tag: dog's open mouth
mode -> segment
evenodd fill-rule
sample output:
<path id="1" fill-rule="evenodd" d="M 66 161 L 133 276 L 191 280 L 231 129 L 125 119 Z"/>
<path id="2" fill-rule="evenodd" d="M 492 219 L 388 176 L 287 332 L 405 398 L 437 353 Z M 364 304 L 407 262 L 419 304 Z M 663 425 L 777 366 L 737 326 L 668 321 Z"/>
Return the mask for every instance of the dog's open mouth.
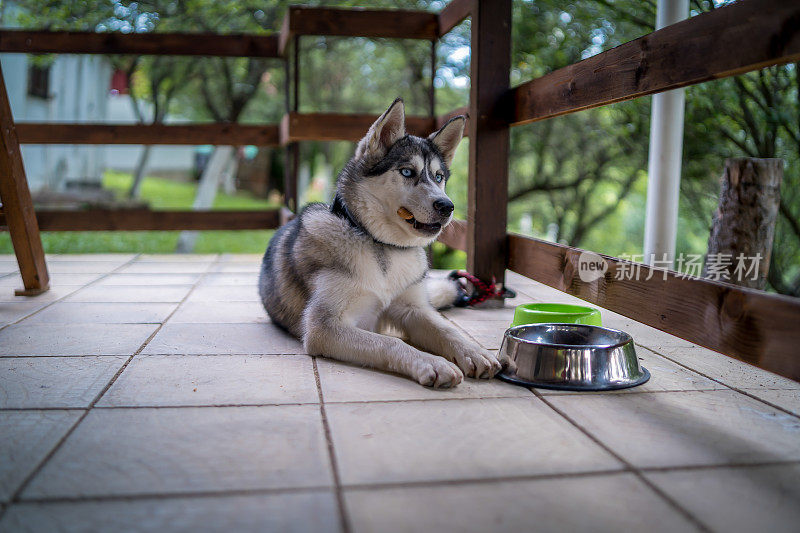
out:
<path id="1" fill-rule="evenodd" d="M 439 223 L 423 223 L 415 219 L 412 213 L 404 207 L 402 207 L 397 210 L 398 215 L 402 218 L 416 230 L 421 233 L 430 235 L 438 233 L 443 226 Z"/>

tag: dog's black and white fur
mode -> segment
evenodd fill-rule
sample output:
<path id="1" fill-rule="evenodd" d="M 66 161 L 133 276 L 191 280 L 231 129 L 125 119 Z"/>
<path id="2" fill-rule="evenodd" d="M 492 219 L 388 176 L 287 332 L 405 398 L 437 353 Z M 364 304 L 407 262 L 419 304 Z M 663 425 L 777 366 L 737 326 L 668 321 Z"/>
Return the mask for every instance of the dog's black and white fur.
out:
<path id="1" fill-rule="evenodd" d="M 491 353 L 463 337 L 432 305 L 453 301 L 457 291 L 452 282 L 426 280 L 427 260 L 423 247 L 433 242 L 452 217 L 453 205 L 445 193 L 451 160 L 462 136 L 466 120 L 463 116 L 454 118 L 427 139 L 406 134 L 403 102 L 398 98 L 374 124 L 358 145 L 355 154 L 339 175 L 336 195 L 332 205 L 311 204 L 274 235 L 264 257 L 259 283 L 260 298 L 272 321 L 302 340 L 308 353 L 407 375 L 423 385 L 446 388 L 457 385 L 465 377 L 491 378 L 502 368 L 501 362 Z M 408 343 L 395 336 L 380 333 L 388 328 L 401 332 Z M 402 207 L 414 216 L 408 220 L 399 214 Z"/>

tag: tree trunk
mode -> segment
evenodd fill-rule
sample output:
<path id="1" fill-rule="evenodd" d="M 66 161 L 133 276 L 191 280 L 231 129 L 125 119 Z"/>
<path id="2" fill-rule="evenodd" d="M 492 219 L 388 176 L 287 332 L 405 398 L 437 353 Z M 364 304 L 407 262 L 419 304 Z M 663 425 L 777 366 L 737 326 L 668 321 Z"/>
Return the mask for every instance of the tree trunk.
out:
<path id="1" fill-rule="evenodd" d="M 141 186 L 146 172 L 152 145 L 145 145 L 141 153 L 133 178 L 133 182 L 129 191 L 129 198 L 133 199 L 139 197 Z"/>
<path id="2" fill-rule="evenodd" d="M 213 204 L 219 185 L 224 173 L 229 169 L 231 159 L 234 154 L 234 148 L 230 146 L 217 146 L 212 154 L 201 176 L 193 206 L 193 210 L 209 209 Z M 197 231 L 182 231 L 176 247 L 176 253 L 193 253 L 198 233 Z"/>
<path id="3" fill-rule="evenodd" d="M 718 209 L 714 214 L 704 269 L 704 277 L 738 285 L 763 290 L 766 284 L 776 221 L 780 202 L 780 187 L 783 175 L 783 159 L 730 158 L 726 160 L 722 177 Z"/>
<path id="4" fill-rule="evenodd" d="M 222 189 L 225 194 L 232 195 L 236 193 L 236 176 L 239 164 L 239 159 L 236 153 L 236 149 L 234 147 L 233 152 L 223 173 L 221 180 Z"/>

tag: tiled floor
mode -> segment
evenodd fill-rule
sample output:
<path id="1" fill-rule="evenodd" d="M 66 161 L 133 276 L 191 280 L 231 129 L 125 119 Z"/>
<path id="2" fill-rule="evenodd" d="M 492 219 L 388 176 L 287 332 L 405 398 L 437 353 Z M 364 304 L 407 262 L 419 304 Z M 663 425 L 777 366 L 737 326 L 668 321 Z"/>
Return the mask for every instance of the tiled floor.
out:
<path id="1" fill-rule="evenodd" d="M 428 390 L 404 378 L 304 355 L 301 344 L 270 323 L 258 302 L 255 286 L 259 256 L 144 256 L 103 254 L 48 257 L 54 288 L 38 298 L 13 297 L 12 289 L 20 284 L 13 257 L 0 255 L 0 531 L 509 531 L 796 531 L 800 518 L 800 384 L 760 370 L 604 310 L 604 323 L 630 332 L 653 379 L 639 388 L 609 393 L 571 393 L 531 390 L 496 381 L 468 380 L 448 391 Z M 496 349 L 516 303 L 531 301 L 575 301 L 569 296 L 509 272 L 508 282 L 520 295 L 503 310 L 450 309 L 445 316 L 487 349 Z"/>

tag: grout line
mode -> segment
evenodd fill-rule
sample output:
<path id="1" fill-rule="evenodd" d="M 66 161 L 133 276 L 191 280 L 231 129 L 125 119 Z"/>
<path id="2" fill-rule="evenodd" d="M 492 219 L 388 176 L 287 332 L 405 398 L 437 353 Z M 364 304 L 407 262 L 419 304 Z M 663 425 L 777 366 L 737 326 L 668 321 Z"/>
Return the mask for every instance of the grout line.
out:
<path id="1" fill-rule="evenodd" d="M 308 357 L 308 354 L 288 353 L 236 353 L 210 353 L 156 353 L 142 354 L 143 357 L 157 356 L 180 357 L 278 357 L 282 358 L 303 357 Z M 7 358 L 30 358 L 75 357 L 109 357 L 113 356 L 120 357 L 127 357 L 127 354 L 119 354 L 102 353 L 98 354 L 81 354 L 67 355 L 51 354 L 29 355 L 0 355 L 0 359 Z M 173 322 L 173 324 L 187 324 L 189 323 Z M 145 325 L 154 325 L 162 323 L 153 323 Z M 240 324 L 238 323 L 227 323 L 230 324 Z M 108 324 L 98 324 L 101 325 L 110 325 Z M 118 324 L 109 324 L 113 326 Z M 270 323 L 263 323 L 265 325 Z"/>
<path id="2" fill-rule="evenodd" d="M 181 300 L 169 301 L 100 301 L 95 300 L 87 301 L 80 301 L 73 300 L 63 303 L 80 304 L 121 304 L 142 305 L 165 304 L 165 305 L 181 303 Z M 149 287 L 145 285 L 123 286 L 103 286 L 106 288 L 112 289 L 122 287 L 153 288 L 187 287 L 188 285 L 185 284 L 181 285 L 161 285 Z M 88 285 L 79 289 L 78 290 L 88 287 Z M 67 297 L 75 293 L 69 293 L 71 294 L 64 297 Z M 71 324 L 62 322 L 61 324 Z"/>
<path id="3" fill-rule="evenodd" d="M 144 322 L 140 321 L 128 322 L 105 322 L 99 321 L 97 322 L 37 322 L 34 324 L 25 324 L 29 325 L 66 326 L 92 326 L 125 325 L 156 325 L 162 323 L 157 321 Z M 95 303 L 107 303 L 105 302 L 73 302 L 80 305 L 91 305 Z M 131 302 L 132 305 L 138 305 L 140 302 Z M 60 302 L 63 303 L 73 303 L 71 302 Z"/>
<path id="4" fill-rule="evenodd" d="M 43 469 L 45 465 L 56 453 L 85 418 L 91 410 L 118 378 L 137 354 L 144 350 L 147 345 L 157 334 L 170 317 L 176 312 L 180 305 L 179 304 L 149 336 L 133 354 L 128 358 L 100 392 L 95 397 L 93 400 L 76 421 L 59 440 L 49 452 L 37 465 L 19 486 L 10 499 L 13 503 L 20 501 L 20 496 L 38 473 Z M 187 293 L 181 301 L 183 303 L 196 287 L 199 279 Z M 130 260 L 118 268 L 122 268 L 135 261 L 139 257 L 139 253 Z M 86 285 L 84 288 L 89 286 L 103 278 L 104 276 Z M 119 269 L 116 269 L 108 274 L 109 275 Z"/>
<path id="5" fill-rule="evenodd" d="M 658 349 L 640 345 L 658 355 L 686 369 L 687 369 L 723 386 L 728 390 L 732 390 L 743 395 L 751 398 L 767 405 L 784 413 L 800 419 L 800 414 L 799 414 L 763 399 L 741 388 L 725 383 L 719 379 L 694 369 L 670 356 L 663 353 Z M 792 389 L 770 388 L 764 390 L 794 390 Z M 733 359 L 745 365 L 747 363 Z M 716 389 L 720 391 L 725 389 Z M 726 357 L 724 354 L 720 354 Z"/>
<path id="6" fill-rule="evenodd" d="M 320 405 L 320 402 L 289 402 L 285 403 L 275 402 L 267 403 L 231 403 L 209 404 L 173 405 L 131 405 L 95 406 L 96 409 L 112 410 L 117 409 L 162 409 L 185 408 L 226 408 L 249 407 L 275 407 L 309 405 Z M 326 401 L 326 405 L 352 405 L 432 402 L 469 401 L 481 400 L 485 401 L 498 400 L 527 400 L 532 398 L 525 396 L 491 396 L 487 397 L 476 397 L 413 399 L 383 400 Z M 29 411 L 75 409 L 86 409 L 81 407 L 41 407 L 19 408 L 0 408 L 0 412 L 7 411 Z M 140 357 L 152 357 L 148 353 Z"/>
<path id="7" fill-rule="evenodd" d="M 677 472 L 692 471 L 698 471 L 713 470 L 729 468 L 749 468 L 779 466 L 785 466 L 800 465 L 800 460 L 791 460 L 779 461 L 781 460 L 755 462 L 751 463 L 735 462 L 722 464 L 704 465 L 669 466 L 657 467 L 645 467 L 638 469 L 642 472 L 647 473 L 657 473 L 679 471 Z"/>
<path id="8" fill-rule="evenodd" d="M 604 470 L 535 474 L 515 476 L 503 476 L 480 478 L 468 478 L 421 481 L 409 481 L 374 483 L 359 483 L 342 486 L 343 490 L 383 490 L 445 487 L 471 485 L 484 485 L 508 482 L 512 483 L 519 482 L 564 479 L 577 479 L 630 474 L 636 474 L 626 469 L 608 469 Z M 65 497 L 65 496 L 27 498 L 14 503 L 69 503 L 119 501 L 132 501 L 152 499 L 225 497 L 314 492 L 328 492 L 335 487 L 323 485 L 304 487 L 286 487 L 255 489 L 238 489 L 215 491 L 148 493 L 121 495 L 104 495 Z M 722 465 L 703 465 L 672 467 L 652 467 L 640 469 L 642 473 L 706 471 L 728 468 L 756 468 L 763 467 L 800 465 L 800 461 L 789 461 L 785 462 L 770 462 L 747 464 L 741 463 Z"/>
<path id="9" fill-rule="evenodd" d="M 21 317 L 15 321 L 0 327 L 0 332 L 11 325 L 15 325 L 53 305 L 64 300 L 68 297 L 82 290 L 95 284 L 125 267 L 136 261 L 140 254 L 136 254 L 132 258 L 110 271 L 102 274 L 95 279 L 83 285 L 76 285 L 78 288 L 57 299 L 50 302 L 30 313 Z"/>
<path id="10" fill-rule="evenodd" d="M 263 353 L 241 353 L 237 352 L 227 353 L 167 353 L 149 353 L 143 355 L 150 356 L 161 356 L 180 357 L 184 356 L 199 357 L 214 357 L 237 356 L 264 356 L 281 357 L 308 356 L 310 354 L 293 352 L 277 353 L 273 352 Z M 245 324 L 250 325 L 267 325 L 270 323 L 217 323 L 223 325 Z M 174 322 L 173 324 L 185 325 L 190 323 Z M 190 232 L 195 230 L 186 230 Z"/>
<path id="11" fill-rule="evenodd" d="M 66 355 L 55 355 L 51 354 L 41 355 L 0 355 L 0 359 L 8 359 L 31 358 L 42 359 L 51 358 L 82 358 L 105 357 L 129 357 L 125 354 L 110 354 L 104 353 L 102 354 L 88 354 Z"/>
<path id="12" fill-rule="evenodd" d="M 593 477 L 628 474 L 627 470 L 619 469 L 605 469 L 603 470 L 556 473 L 529 474 L 516 476 L 512 475 L 480 478 L 467 478 L 424 481 L 410 481 L 354 484 L 344 486 L 348 490 L 363 490 L 416 488 L 443 487 L 511 482 L 516 482 Z"/>
<path id="13" fill-rule="evenodd" d="M 343 486 L 347 490 L 390 489 L 401 488 L 416 488 L 500 483 L 505 482 L 514 482 L 608 476 L 611 475 L 636 474 L 626 469 L 606 469 L 602 470 L 553 473 L 532 474 L 513 476 L 502 476 L 479 478 L 463 478 L 446 480 L 414 481 L 352 484 Z M 791 461 L 777 461 L 747 464 L 742 463 L 719 465 L 704 465 L 669 467 L 655 467 L 639 469 L 644 473 L 649 473 L 718 470 L 726 468 L 756 468 L 760 467 L 800 465 L 800 459 Z"/>
<path id="14" fill-rule="evenodd" d="M 138 409 L 176 409 L 199 408 L 232 408 L 255 407 L 276 407 L 314 405 L 320 405 L 320 402 L 267 402 L 263 403 L 207 403 L 166 405 L 162 404 L 130 405 L 110 405 L 94 406 L 93 408 L 105 410 Z M 425 403 L 463 401 L 528 400 L 533 398 L 528 396 L 507 396 L 485 396 L 446 398 L 418 398 L 387 400 L 364 400 L 326 401 L 325 405 L 371 405 L 413 403 Z M 76 410 L 87 409 L 82 406 L 51 406 L 47 407 L 8 407 L 0 408 L 0 412 L 9 411 L 34 411 L 71 409 Z M 701 393 L 716 392 L 720 390 L 693 390 L 679 391 L 644 391 L 639 394 L 684 393 Z M 547 398 L 578 397 L 582 394 L 556 395 L 543 395 L 534 393 L 534 397 Z M 144 355 L 138 354 L 142 357 L 153 357 L 149 354 Z M 110 356 L 85 356 L 89 357 L 112 357 Z"/>
<path id="15" fill-rule="evenodd" d="M 684 393 L 725 391 L 728 389 L 714 388 L 675 389 L 657 390 L 643 390 L 633 387 L 629 389 L 605 390 L 565 391 L 560 393 L 556 392 L 552 389 L 540 389 L 542 396 L 549 397 L 573 397 L 596 396 L 614 396 L 640 394 Z"/>
<path id="16" fill-rule="evenodd" d="M 306 487 L 267 488 L 259 489 L 237 489 L 218 491 L 179 492 L 161 493 L 145 493 L 121 495 L 103 495 L 70 497 L 66 496 L 27 498 L 15 503 L 34 504 L 101 502 L 136 501 L 154 499 L 208 498 L 221 497 L 253 496 L 258 495 L 285 494 L 317 492 L 329 492 L 333 488 L 329 486 L 314 485 Z"/>
<path id="17" fill-rule="evenodd" d="M 692 514 L 643 475 L 642 471 L 635 466 L 584 428 L 568 415 L 551 403 L 548 399 L 534 391 L 533 391 L 536 396 L 556 413 L 562 417 L 596 444 L 624 465 L 627 471 L 635 475 L 638 479 L 688 520 L 702 531 L 709 532 L 712 530 Z"/>
<path id="18" fill-rule="evenodd" d="M 321 419 L 324 431 L 330 462 L 334 484 L 338 510 L 339 510 L 340 525 L 343 533 L 348 533 L 352 530 L 346 508 L 338 466 L 335 454 L 330 426 L 326 412 L 320 376 L 318 371 L 317 360 L 317 356 L 312 356 L 313 370 L 319 397 L 319 403 Z"/>

